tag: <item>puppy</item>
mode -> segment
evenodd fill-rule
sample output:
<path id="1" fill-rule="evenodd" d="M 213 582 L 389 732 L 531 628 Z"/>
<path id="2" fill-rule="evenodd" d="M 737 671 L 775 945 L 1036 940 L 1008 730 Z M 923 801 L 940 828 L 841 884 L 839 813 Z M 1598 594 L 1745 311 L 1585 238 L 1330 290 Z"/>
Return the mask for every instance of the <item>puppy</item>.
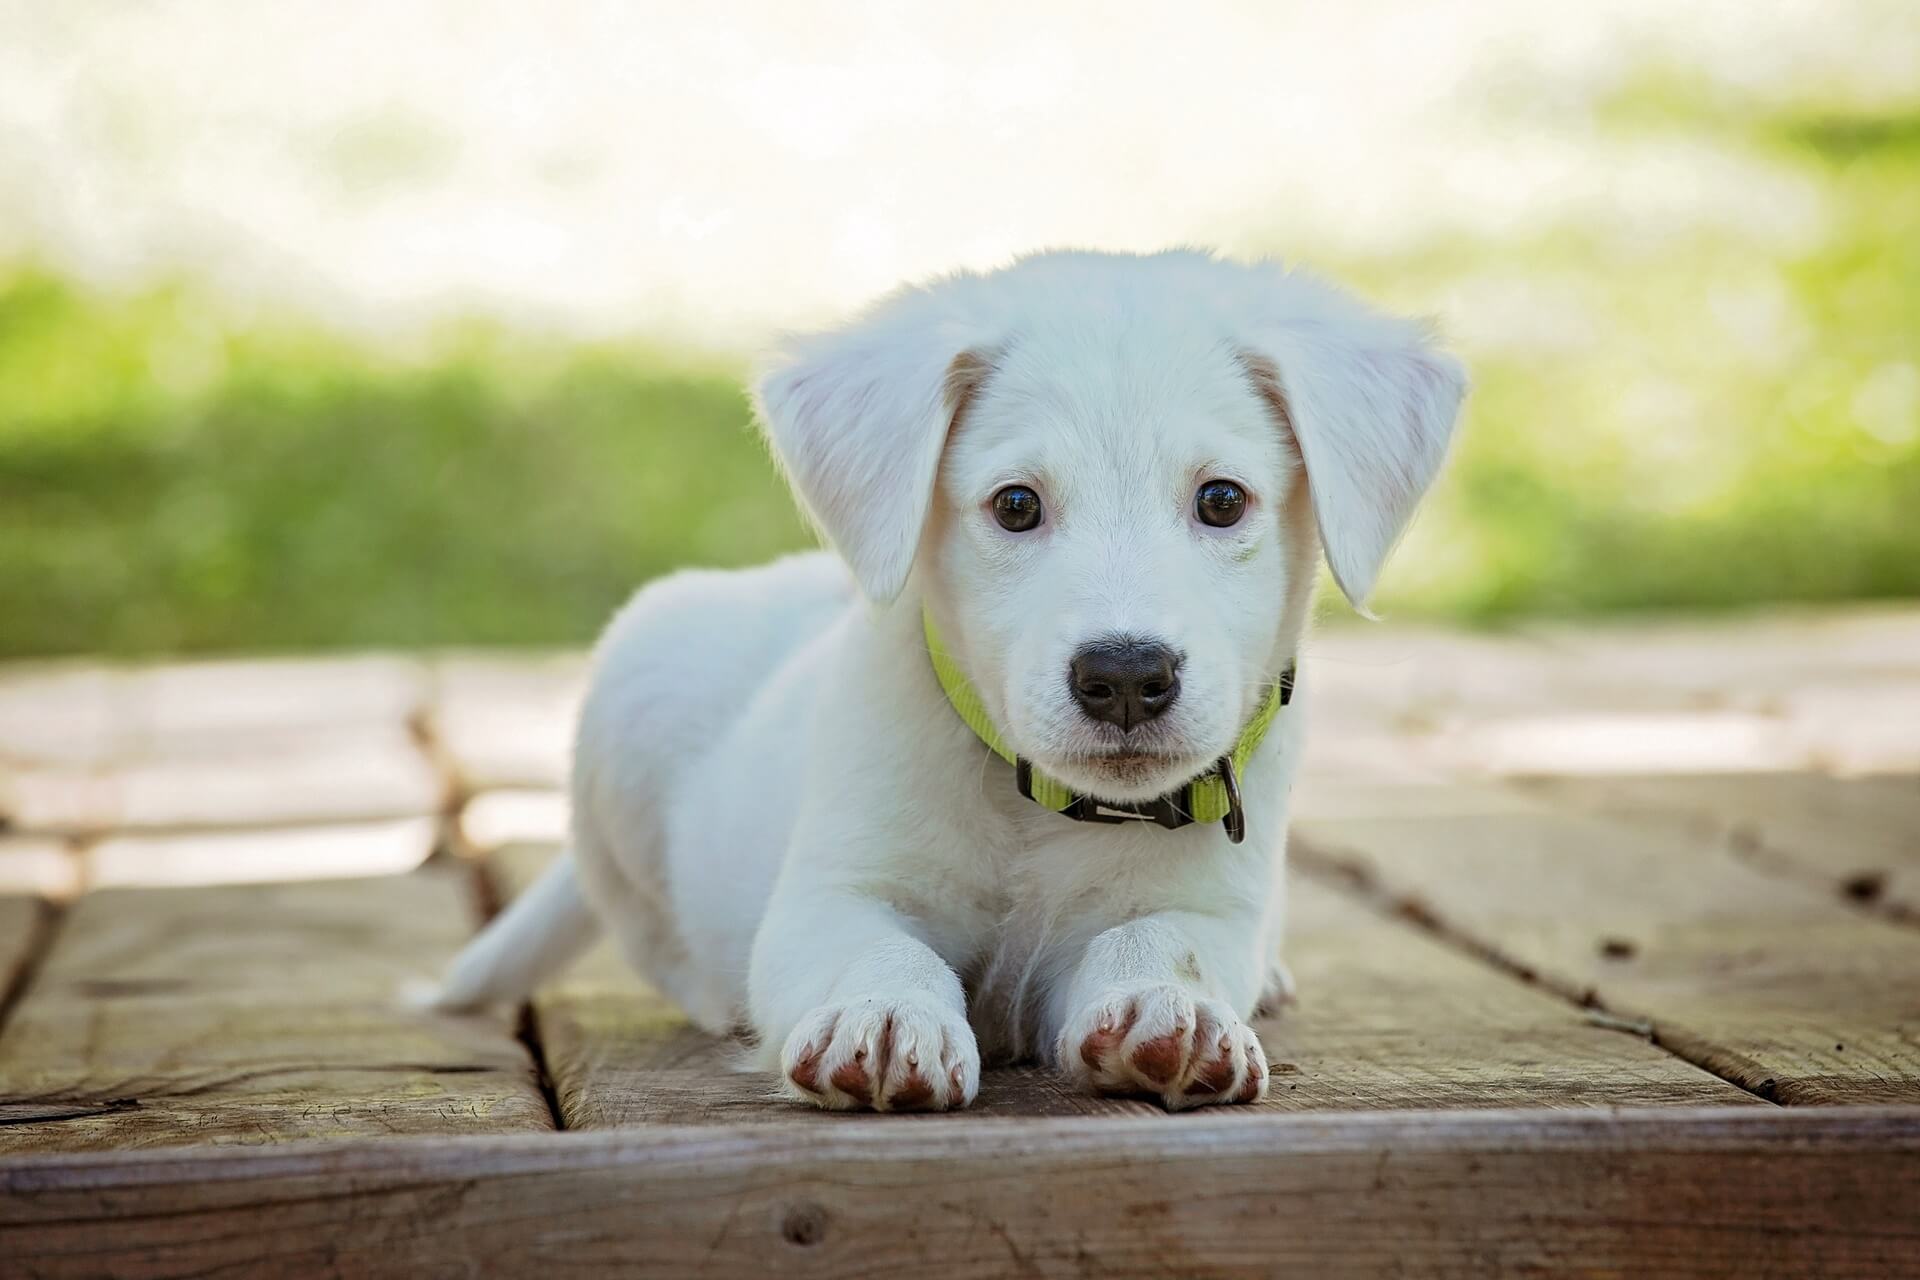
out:
<path id="1" fill-rule="evenodd" d="M 1312 670 L 1295 671 L 1320 556 L 1357 605 L 1442 463 L 1465 386 L 1462 370 L 1414 323 L 1381 314 L 1300 273 L 1175 251 L 1151 256 L 1053 252 L 893 294 L 842 330 L 791 341 L 756 381 L 757 412 L 800 503 L 833 548 L 741 572 L 683 572 L 640 590 L 602 639 L 576 743 L 571 852 L 457 959 L 439 998 L 449 1008 L 521 997 L 607 927 L 633 965 L 712 1032 L 745 1027 L 791 1095 L 829 1109 L 948 1109 L 974 1100 L 983 1062 L 1040 1059 L 1084 1090 L 1145 1095 L 1173 1109 L 1263 1098 L 1268 1065 L 1246 1019 L 1290 986 L 1280 959 L 1286 808 Z"/>

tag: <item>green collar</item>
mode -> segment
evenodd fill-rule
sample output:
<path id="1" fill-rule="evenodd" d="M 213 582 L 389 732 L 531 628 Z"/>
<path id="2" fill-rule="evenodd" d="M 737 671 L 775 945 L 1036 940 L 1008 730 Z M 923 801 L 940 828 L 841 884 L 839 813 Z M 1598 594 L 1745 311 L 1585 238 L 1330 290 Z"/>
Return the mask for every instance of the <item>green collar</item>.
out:
<path id="1" fill-rule="evenodd" d="M 1112 823 L 1134 820 L 1152 821 L 1169 828 L 1221 820 L 1234 844 L 1244 839 L 1245 819 L 1237 780 L 1283 707 L 1291 702 L 1295 672 L 1290 666 L 1270 688 L 1230 753 L 1221 757 L 1215 765 L 1174 792 L 1142 805 L 1111 805 L 1075 793 L 1063 783 L 1049 777 L 1011 750 L 993 725 L 979 695 L 942 644 L 930 614 L 923 610 L 923 627 L 934 672 L 948 700 L 963 722 L 997 755 L 1014 766 L 1020 793 L 1047 809 L 1081 821 Z"/>

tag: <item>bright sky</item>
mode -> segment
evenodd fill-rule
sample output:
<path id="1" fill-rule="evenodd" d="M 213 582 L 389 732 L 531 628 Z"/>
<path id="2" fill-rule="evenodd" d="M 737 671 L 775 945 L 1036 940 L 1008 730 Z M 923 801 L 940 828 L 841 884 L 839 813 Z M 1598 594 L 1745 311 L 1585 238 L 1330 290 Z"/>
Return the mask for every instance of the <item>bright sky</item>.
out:
<path id="1" fill-rule="evenodd" d="M 1882 22 L 1907 0 L 1566 4 L 1503 0 L 1471 5 L 1375 0 L 1339 5 L 970 3 L 963 5 L 484 3 L 468 0 L 120 4 L 101 0 L 0 0 L 0 258 L 29 256 L 110 285 L 187 271 L 228 296 L 374 330 L 404 330 L 473 311 L 563 331 L 659 334 L 730 346 L 758 340 L 769 326 L 818 321 L 906 279 L 1055 244 L 1145 249 L 1192 241 L 1247 252 L 1374 252 L 1456 229 L 1496 233 L 1579 217 L 1648 228 L 1731 220 L 1785 237 L 1804 235 L 1817 212 L 1804 193 L 1698 144 L 1627 142 L 1594 125 L 1593 101 L 1651 66 L 1752 86 L 1824 84 L 1872 98 L 1920 80 L 1914 22 Z"/>

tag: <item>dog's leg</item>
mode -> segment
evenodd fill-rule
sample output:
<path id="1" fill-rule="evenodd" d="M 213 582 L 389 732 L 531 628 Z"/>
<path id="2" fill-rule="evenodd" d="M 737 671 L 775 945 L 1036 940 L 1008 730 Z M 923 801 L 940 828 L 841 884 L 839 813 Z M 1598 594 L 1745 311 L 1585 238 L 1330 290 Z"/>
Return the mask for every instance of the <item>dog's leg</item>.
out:
<path id="1" fill-rule="evenodd" d="M 851 892 L 822 890 L 800 901 L 776 899 L 756 945 L 752 986 L 756 1026 L 766 1043 L 781 1046 L 779 1064 L 785 1089 L 793 1096 L 830 1109 L 939 1110 L 967 1106 L 978 1092 L 980 1055 L 967 1019 L 963 987 L 955 971 L 889 906 Z"/>
<path id="2" fill-rule="evenodd" d="M 1104 1093 L 1142 1094 L 1158 1098 L 1170 1111 L 1211 1104 L 1253 1102 L 1266 1096 L 1268 1069 L 1263 1050 L 1240 1014 L 1254 1004 L 1264 975 L 1248 943 L 1249 923 L 1187 912 L 1165 912 L 1138 918 L 1095 935 L 1073 974 L 1052 1003 L 1058 1029 L 1052 1040 L 1056 1066 L 1087 1090 Z"/>

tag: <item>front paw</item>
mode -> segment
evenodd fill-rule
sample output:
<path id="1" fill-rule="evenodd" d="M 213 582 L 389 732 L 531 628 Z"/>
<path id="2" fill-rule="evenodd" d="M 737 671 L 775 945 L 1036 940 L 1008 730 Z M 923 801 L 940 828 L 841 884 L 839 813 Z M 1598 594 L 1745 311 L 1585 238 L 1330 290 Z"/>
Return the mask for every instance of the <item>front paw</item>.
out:
<path id="1" fill-rule="evenodd" d="M 1114 992 L 1094 1002 L 1068 1023 L 1057 1048 L 1059 1062 L 1082 1087 L 1101 1093 L 1142 1094 L 1155 1097 L 1171 1111 L 1212 1104 L 1255 1102 L 1266 1095 L 1268 1066 L 1256 1036 L 1231 1009 L 1217 1001 L 1196 997 L 1180 986 L 1166 984 Z"/>
<path id="2" fill-rule="evenodd" d="M 936 1111 L 967 1106 L 977 1095 L 980 1073 L 979 1050 L 967 1021 L 928 997 L 913 995 L 822 1005 L 804 1016 L 787 1039 L 781 1059 L 784 1084 L 791 1095 L 831 1110 Z"/>

